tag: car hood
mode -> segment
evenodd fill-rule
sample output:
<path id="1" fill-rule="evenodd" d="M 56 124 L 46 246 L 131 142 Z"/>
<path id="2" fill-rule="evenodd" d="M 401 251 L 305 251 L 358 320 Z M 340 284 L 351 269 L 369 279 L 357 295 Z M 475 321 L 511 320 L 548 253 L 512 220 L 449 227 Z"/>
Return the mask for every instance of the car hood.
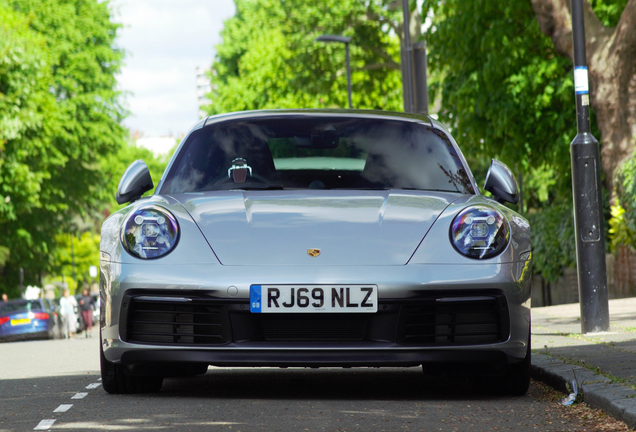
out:
<path id="1" fill-rule="evenodd" d="M 174 196 L 189 212 L 220 261 L 224 265 L 405 265 L 441 212 L 453 201 L 463 195 L 455 193 L 393 190 L 381 191 L 222 191 L 182 194 Z M 311 249 L 320 249 L 320 255 L 313 257 L 307 252 Z"/>

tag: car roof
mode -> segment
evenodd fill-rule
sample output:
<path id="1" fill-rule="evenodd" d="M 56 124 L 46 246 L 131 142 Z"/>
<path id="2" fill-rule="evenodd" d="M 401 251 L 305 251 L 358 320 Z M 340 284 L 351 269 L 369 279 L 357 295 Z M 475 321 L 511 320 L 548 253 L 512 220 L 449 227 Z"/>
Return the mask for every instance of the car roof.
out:
<path id="1" fill-rule="evenodd" d="M 38 302 L 43 300 L 41 299 L 37 298 L 39 299 L 12 299 L 5 303 L 12 304 L 19 303 L 34 302 Z M 1 302 L 0 304 L 2 304 Z"/>
<path id="2" fill-rule="evenodd" d="M 427 124 L 433 127 L 436 127 L 431 117 L 413 113 L 377 110 L 334 109 L 281 109 L 273 110 L 258 110 L 234 112 L 210 116 L 195 125 L 193 130 L 208 126 L 217 122 L 229 120 L 250 119 L 262 117 L 279 116 L 296 116 L 300 115 L 315 116 L 330 116 L 360 118 L 368 118 L 389 119 L 409 121 L 414 121 Z"/>

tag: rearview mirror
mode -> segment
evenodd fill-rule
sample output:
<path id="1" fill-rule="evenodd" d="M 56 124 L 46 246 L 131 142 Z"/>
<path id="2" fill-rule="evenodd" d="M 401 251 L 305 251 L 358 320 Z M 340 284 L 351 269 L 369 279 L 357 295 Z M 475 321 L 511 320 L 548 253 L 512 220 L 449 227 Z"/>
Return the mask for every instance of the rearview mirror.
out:
<path id="1" fill-rule="evenodd" d="M 340 139 L 339 134 L 334 130 L 329 129 L 317 134 L 312 134 L 309 136 L 294 136 L 294 142 L 296 147 L 318 149 L 333 149 L 338 147 Z"/>
<path id="2" fill-rule="evenodd" d="M 493 158 L 487 174 L 484 188 L 494 196 L 499 203 L 508 202 L 514 204 L 518 203 L 519 197 L 518 186 L 515 178 L 512 172 L 507 165 Z"/>
<path id="3" fill-rule="evenodd" d="M 123 204 L 127 202 L 133 202 L 140 198 L 146 191 L 150 190 L 154 187 L 147 165 L 141 160 L 137 160 L 128 166 L 119 183 L 116 195 L 117 204 Z"/>

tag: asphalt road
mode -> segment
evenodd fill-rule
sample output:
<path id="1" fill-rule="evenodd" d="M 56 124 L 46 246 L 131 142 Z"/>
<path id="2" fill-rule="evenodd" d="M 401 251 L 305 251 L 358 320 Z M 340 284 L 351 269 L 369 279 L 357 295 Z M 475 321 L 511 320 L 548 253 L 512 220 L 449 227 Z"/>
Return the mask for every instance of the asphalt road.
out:
<path id="1" fill-rule="evenodd" d="M 211 431 L 220 430 L 245 431 L 396 431 L 400 430 L 443 431 L 539 430 L 543 431 L 588 430 L 578 419 L 563 414 L 567 409 L 546 396 L 543 385 L 533 383 L 530 391 L 525 397 L 506 397 L 484 393 L 469 381 L 425 377 L 419 368 L 351 369 L 290 369 L 210 368 L 205 376 L 182 379 L 166 379 L 162 392 L 149 395 L 109 395 L 100 386 L 97 338 L 66 340 L 0 343 L 0 431 L 63 430 L 141 430 Z"/>

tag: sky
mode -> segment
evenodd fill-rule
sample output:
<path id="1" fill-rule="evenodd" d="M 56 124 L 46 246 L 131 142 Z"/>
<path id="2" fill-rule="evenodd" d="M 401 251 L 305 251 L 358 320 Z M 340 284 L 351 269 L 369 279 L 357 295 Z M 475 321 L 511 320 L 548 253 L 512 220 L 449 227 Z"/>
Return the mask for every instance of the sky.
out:
<path id="1" fill-rule="evenodd" d="M 221 42 L 220 34 L 224 21 L 235 14 L 234 0 L 110 0 L 114 21 L 123 24 L 116 42 L 117 47 L 125 50 L 126 54 L 121 72 L 117 77 L 119 90 L 126 92 L 125 102 L 130 114 L 123 124 L 133 132 L 138 131 L 143 137 L 180 136 L 188 131 L 199 119 L 196 89 L 196 66 L 211 66 L 215 53 L 215 46 Z"/>

